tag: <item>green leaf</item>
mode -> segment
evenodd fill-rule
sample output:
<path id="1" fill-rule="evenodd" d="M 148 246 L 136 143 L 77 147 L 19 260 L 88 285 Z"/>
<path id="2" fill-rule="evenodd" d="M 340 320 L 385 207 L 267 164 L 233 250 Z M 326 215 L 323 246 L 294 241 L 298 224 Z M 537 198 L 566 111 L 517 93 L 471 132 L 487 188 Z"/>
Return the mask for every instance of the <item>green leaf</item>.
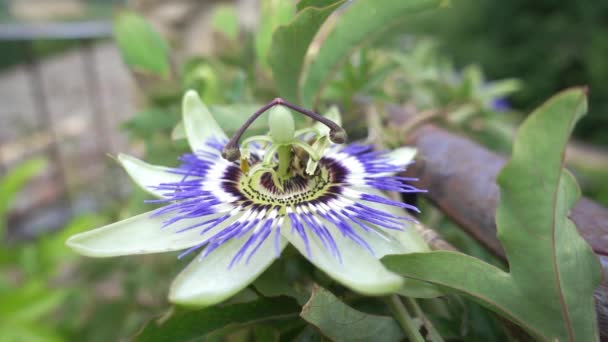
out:
<path id="1" fill-rule="evenodd" d="M 163 39 L 144 18 L 133 12 L 127 11 L 119 13 L 115 20 L 113 27 L 115 40 L 126 64 L 131 68 L 136 71 L 164 76 L 168 76 L 170 71 L 169 54 L 169 49 L 167 44 Z"/>
<path id="2" fill-rule="evenodd" d="M 300 89 L 301 103 L 306 107 L 312 107 L 317 101 L 320 93 L 328 79 L 342 62 L 355 50 L 391 29 L 393 25 L 397 24 L 406 18 L 408 14 L 438 5 L 438 0 L 379 0 L 375 1 L 355 1 L 343 13 L 323 43 L 307 70 L 306 74 L 301 77 L 296 78 L 302 85 Z"/>
<path id="3" fill-rule="evenodd" d="M 288 297 L 261 298 L 250 302 L 210 307 L 202 310 L 192 311 L 184 311 L 174 314 L 160 325 L 153 321 L 148 323 L 136 337 L 136 341 L 187 341 L 202 338 L 208 334 L 231 324 L 240 325 L 287 318 L 296 316 L 300 309 L 294 299 Z"/>
<path id="4" fill-rule="evenodd" d="M 402 332 L 397 322 L 392 317 L 373 315 L 358 311 L 348 306 L 341 301 L 328 291 L 320 287 L 315 287 L 308 303 L 304 306 L 300 315 L 303 319 L 314 325 L 321 330 L 322 333 L 333 341 L 361 341 L 370 340 L 382 342 L 385 341 L 401 341 L 404 337 Z"/>
<path id="5" fill-rule="evenodd" d="M 212 25 L 217 31 L 221 32 L 226 35 L 230 39 L 235 40 L 238 38 L 239 28 L 238 15 L 236 9 L 233 5 L 220 5 L 215 8 L 212 18 Z"/>
<path id="6" fill-rule="evenodd" d="M 58 308 L 64 300 L 68 291 L 61 289 L 49 289 L 42 280 L 35 279 L 31 279 L 27 284 L 19 288 L 0 293 L 0 300 L 3 304 L 0 307 L 0 317 L 5 317 L 2 319 L 15 323 L 15 322 L 22 323 L 33 322 L 42 318 Z"/>
<path id="7" fill-rule="evenodd" d="M 4 233 L 5 217 L 19 191 L 23 189 L 24 186 L 47 167 L 47 163 L 45 159 L 36 158 L 26 161 L 10 170 L 9 172 L 0 179 L 0 241 Z"/>
<path id="8" fill-rule="evenodd" d="M 51 234 L 45 235 L 37 242 L 37 249 L 40 253 L 40 257 L 44 263 L 44 269 L 50 272 L 60 271 L 67 261 L 77 256 L 72 251 L 65 246 L 65 242 L 70 236 L 87 230 L 91 227 L 106 225 L 108 219 L 100 215 L 85 214 L 73 218 L 61 231 Z"/>
<path id="9" fill-rule="evenodd" d="M 433 283 L 466 295 L 517 323 L 539 340 L 598 341 L 595 307 L 592 294 L 600 279 L 599 263 L 591 249 L 579 235 L 573 223 L 568 217 L 569 211 L 581 195 L 574 178 L 564 167 L 564 150 L 575 123 L 586 112 L 586 95 L 583 89 L 571 89 L 555 96 L 534 112 L 520 127 L 514 145 L 512 157 L 498 177 L 501 193 L 497 216 L 498 235 L 508 256 L 510 274 L 477 259 L 463 254 L 448 252 L 421 253 L 399 256 L 387 256 L 383 261 L 388 268 L 404 276 Z"/>
<path id="10" fill-rule="evenodd" d="M 203 102 L 207 104 L 220 103 L 223 99 L 223 86 L 221 82 L 222 76 L 221 72 L 215 69 L 210 63 L 201 62 L 191 67 L 186 71 L 184 73 L 184 89 L 192 89 L 197 90 Z"/>
<path id="11" fill-rule="evenodd" d="M 17 341 L 40 342 L 59 342 L 64 341 L 55 328 L 48 327 L 43 324 L 38 323 L 20 324 L 16 324 L 13 322 L 9 321 L 0 323 L 0 328 L 1 336 L 3 341 Z"/>
<path id="12" fill-rule="evenodd" d="M 308 294 L 297 290 L 289 284 L 286 278 L 285 272 L 282 266 L 281 260 L 277 260 L 261 275 L 253 282 L 253 286 L 262 294 L 267 297 L 273 297 L 282 295 L 291 297 L 296 299 L 301 305 L 305 304 L 308 299 Z"/>
<path id="13" fill-rule="evenodd" d="M 235 104 L 233 105 L 214 105 L 210 106 L 210 111 L 222 129 L 228 133 L 233 133 L 240 128 L 247 119 L 262 106 L 258 104 Z M 253 133 L 257 134 L 261 133 L 268 128 L 268 121 L 267 114 L 264 114 L 256 120 L 250 127 L 247 133 L 253 134 Z"/>
<path id="14" fill-rule="evenodd" d="M 299 103 L 298 86 L 303 68 L 304 59 L 309 46 L 321 26 L 333 11 L 346 1 L 340 0 L 334 1 L 323 7 L 308 7 L 300 11 L 292 21 L 287 25 L 279 27 L 275 32 L 272 38 L 272 42 L 268 57 L 268 61 L 271 67 L 276 85 L 280 95 L 289 101 Z"/>
<path id="15" fill-rule="evenodd" d="M 294 7 L 293 2 L 281 0 L 261 0 L 261 18 L 259 26 L 255 36 L 255 46 L 258 60 L 262 65 L 267 66 L 268 63 L 267 58 L 269 50 L 271 46 L 273 32 L 278 26 L 286 24 L 294 15 L 295 10 Z"/>
<path id="16" fill-rule="evenodd" d="M 309 7 L 317 7 L 317 8 L 329 6 L 337 1 L 335 0 L 301 0 L 297 3 L 296 8 L 298 12 Z"/>
<path id="17" fill-rule="evenodd" d="M 135 116 L 124 123 L 123 127 L 136 137 L 149 138 L 152 133 L 170 129 L 174 126 L 178 116 L 159 108 L 151 108 L 135 114 Z"/>

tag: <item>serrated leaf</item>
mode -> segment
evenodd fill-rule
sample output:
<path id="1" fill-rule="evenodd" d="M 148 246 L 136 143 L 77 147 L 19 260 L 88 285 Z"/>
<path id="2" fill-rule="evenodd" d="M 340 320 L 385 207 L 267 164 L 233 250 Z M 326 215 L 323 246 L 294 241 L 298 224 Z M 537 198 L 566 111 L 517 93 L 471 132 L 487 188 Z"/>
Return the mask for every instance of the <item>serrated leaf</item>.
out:
<path id="1" fill-rule="evenodd" d="M 410 14 L 423 9 L 430 8 L 439 4 L 438 0 L 378 0 L 374 1 L 355 1 L 344 11 L 331 31 L 323 42 L 318 52 L 300 81 L 301 85 L 300 92 L 302 104 L 307 108 L 312 107 L 316 104 L 320 93 L 329 78 L 336 69 L 354 50 L 390 29 L 392 25 L 397 24 Z"/>
<path id="2" fill-rule="evenodd" d="M 501 194 L 497 215 L 498 236 L 508 256 L 509 274 L 470 256 L 449 252 L 438 252 L 386 257 L 383 261 L 388 268 L 404 276 L 437 284 L 466 295 L 517 323 L 539 340 L 564 341 L 591 341 L 598 340 L 596 315 L 592 293 L 600 280 L 599 262 L 591 249 L 579 235 L 573 223 L 568 217 L 569 211 L 581 195 L 574 178 L 564 167 L 564 150 L 575 123 L 586 112 L 586 98 L 584 89 L 571 89 L 555 96 L 534 112 L 520 127 L 514 145 L 512 157 L 498 177 Z"/>
<path id="3" fill-rule="evenodd" d="M 135 338 L 138 341 L 154 342 L 159 341 L 182 341 L 199 340 L 211 333 L 232 324 L 241 325 L 258 322 L 295 317 L 300 310 L 300 306 L 290 297 L 276 297 L 274 298 L 262 298 L 250 302 L 211 307 L 195 311 L 184 311 L 174 314 L 160 325 L 153 321 L 149 322 Z"/>
<path id="4" fill-rule="evenodd" d="M 297 13 L 296 17 L 287 25 L 279 27 L 273 34 L 271 48 L 268 55 L 268 61 L 271 67 L 276 85 L 280 95 L 289 101 L 299 103 L 298 86 L 303 68 L 304 59 L 310 44 L 321 26 L 332 12 L 345 2 L 344 0 L 334 1 L 323 7 L 307 7 Z"/>
<path id="5" fill-rule="evenodd" d="M 120 51 L 126 64 L 131 68 L 136 71 L 164 76 L 168 76 L 170 71 L 169 54 L 169 49 L 167 44 L 164 40 L 144 18 L 134 12 L 128 11 L 122 11 L 116 18 L 113 25 L 114 37 Z"/>
<path id="6" fill-rule="evenodd" d="M 324 335 L 328 337 L 333 341 L 375 341 L 382 342 L 387 341 L 401 341 L 404 337 L 402 332 L 397 322 L 391 317 L 367 314 L 349 307 L 328 291 L 320 287 L 314 287 L 311 298 L 303 308 L 300 316 L 305 320 L 319 328 Z"/>

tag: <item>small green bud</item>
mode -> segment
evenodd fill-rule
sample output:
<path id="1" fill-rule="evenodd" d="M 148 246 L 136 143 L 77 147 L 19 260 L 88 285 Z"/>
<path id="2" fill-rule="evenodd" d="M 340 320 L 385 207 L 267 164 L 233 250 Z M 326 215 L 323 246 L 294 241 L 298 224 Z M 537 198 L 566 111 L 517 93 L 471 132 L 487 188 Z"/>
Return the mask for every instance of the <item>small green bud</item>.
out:
<path id="1" fill-rule="evenodd" d="M 291 113 L 288 109 L 281 105 L 278 105 L 271 108 L 269 114 L 269 122 L 270 134 L 274 141 L 280 144 L 285 143 L 289 143 L 294 140 L 295 128 L 295 124 Z"/>

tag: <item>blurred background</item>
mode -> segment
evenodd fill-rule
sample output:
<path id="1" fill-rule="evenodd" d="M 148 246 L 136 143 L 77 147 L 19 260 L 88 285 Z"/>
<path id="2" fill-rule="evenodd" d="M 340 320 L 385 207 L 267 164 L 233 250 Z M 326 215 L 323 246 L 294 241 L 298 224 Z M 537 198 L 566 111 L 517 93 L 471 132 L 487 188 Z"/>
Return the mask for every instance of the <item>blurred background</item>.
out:
<path id="1" fill-rule="evenodd" d="M 157 149 L 166 142 L 153 138 L 141 139 L 141 133 L 156 129 L 170 131 L 175 121 L 146 121 L 150 108 L 178 114 L 172 94 L 156 94 L 158 81 L 129 70 L 112 38 L 112 19 L 120 9 L 131 8 L 142 14 L 171 45 L 172 63 L 190 71 L 191 65 L 216 67 L 215 57 L 223 62 L 219 70 L 230 69 L 229 80 L 213 81 L 222 72 L 202 77 L 207 101 L 221 103 L 242 101 L 262 103 L 272 97 L 272 90 L 245 90 L 249 78 L 269 78 L 264 72 L 250 71 L 246 65 L 251 54 L 247 49 L 263 25 L 261 0 L 209 1 L 185 0 L 0 0 L 0 233 L 4 246 L 0 252 L 0 340 L 16 341 L 81 339 L 107 341 L 133 334 L 143 322 L 168 307 L 163 298 L 170 278 L 181 268 L 170 255 L 154 268 L 137 267 L 149 261 L 144 257 L 131 261 L 120 259 L 120 272 L 112 272 L 108 261 L 81 261 L 64 248 L 63 242 L 72 232 L 88 229 L 139 210 L 144 196 L 136 191 L 109 155 L 124 152 L 163 160 Z M 428 60 L 439 60 L 457 71 L 472 66 L 483 72 L 485 80 L 517 78 L 519 87 L 495 103 L 496 112 L 519 118 L 558 91 L 569 86 L 588 85 L 590 89 L 590 112 L 576 129 L 576 138 L 599 164 L 579 170 L 585 194 L 608 206 L 608 182 L 596 181 L 605 175 L 605 150 L 608 146 L 608 2 L 588 0 L 566 1 L 539 1 L 459 0 L 446 8 L 410 18 L 399 27 L 401 45 L 392 40 L 377 45 L 411 46 L 411 41 L 424 41 L 433 51 Z M 366 85 L 345 91 L 344 78 L 330 89 L 346 102 Z M 223 94 L 214 97 L 211 90 L 213 82 L 223 83 Z M 61 320 L 43 320 L 50 314 L 60 311 Z M 89 290 L 95 292 L 97 297 L 86 296 Z"/>

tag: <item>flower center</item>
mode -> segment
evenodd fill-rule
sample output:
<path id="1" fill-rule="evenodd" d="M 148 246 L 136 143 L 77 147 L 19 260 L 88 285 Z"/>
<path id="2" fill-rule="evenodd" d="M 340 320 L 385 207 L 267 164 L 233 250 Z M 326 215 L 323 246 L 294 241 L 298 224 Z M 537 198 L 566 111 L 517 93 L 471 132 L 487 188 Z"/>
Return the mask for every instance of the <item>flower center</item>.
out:
<path id="1" fill-rule="evenodd" d="M 284 206 L 291 206 L 307 202 L 313 202 L 317 200 L 327 200 L 340 194 L 340 185 L 344 180 L 347 171 L 339 164 L 328 158 L 322 158 L 316 172 L 312 175 L 296 174 L 289 178 L 280 181 L 282 186 L 277 186 L 276 181 L 270 172 L 264 172 L 257 176 L 245 173 L 236 165 L 231 165 L 226 171 L 223 189 L 227 192 L 237 197 L 239 201 L 261 205 Z"/>

